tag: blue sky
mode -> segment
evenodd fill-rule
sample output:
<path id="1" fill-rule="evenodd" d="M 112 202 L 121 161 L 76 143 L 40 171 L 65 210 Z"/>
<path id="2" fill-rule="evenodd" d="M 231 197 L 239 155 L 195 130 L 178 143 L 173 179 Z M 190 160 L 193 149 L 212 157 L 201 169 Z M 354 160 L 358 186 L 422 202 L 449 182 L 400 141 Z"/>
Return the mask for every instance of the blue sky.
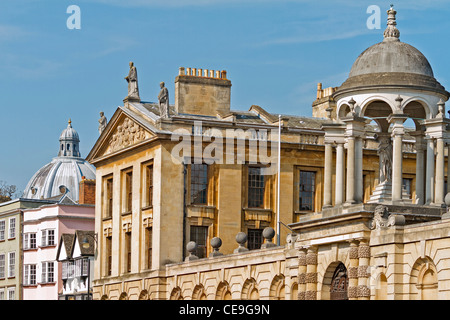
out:
<path id="1" fill-rule="evenodd" d="M 386 11 L 392 2 L 382 1 L 327 0 L 317 1 L 295 0 L 96 0 L 17 0 L 0 2 L 0 85 L 2 113 L 0 119 L 0 179 L 23 190 L 33 174 L 57 155 L 59 136 L 70 118 L 81 139 L 80 149 L 83 157 L 87 155 L 98 137 L 98 118 L 101 110 L 110 118 L 127 93 L 127 84 L 123 77 L 128 73 L 128 62 L 133 60 L 137 68 L 141 100 L 156 102 L 160 81 L 165 81 L 170 93 L 170 101 L 174 101 L 174 80 L 180 67 L 193 67 L 227 71 L 228 77 L 232 82 L 232 110 L 248 110 L 251 105 L 256 104 L 274 113 L 311 116 L 311 104 L 315 98 L 317 82 L 322 82 L 324 87 L 339 86 L 346 78 L 355 59 L 368 47 L 381 41 L 386 22 Z M 450 62 L 448 58 L 450 29 L 449 13 L 450 5 L 445 1 L 399 1 L 394 2 L 401 41 L 407 42 L 422 51 L 432 65 L 436 77 L 446 88 L 450 88 Z M 69 30 L 65 24 L 69 16 L 66 12 L 68 5 L 78 5 L 81 11 L 81 30 Z M 381 9 L 381 29 L 367 29 L 366 22 L 370 15 L 366 12 L 369 5 L 378 5 Z"/>

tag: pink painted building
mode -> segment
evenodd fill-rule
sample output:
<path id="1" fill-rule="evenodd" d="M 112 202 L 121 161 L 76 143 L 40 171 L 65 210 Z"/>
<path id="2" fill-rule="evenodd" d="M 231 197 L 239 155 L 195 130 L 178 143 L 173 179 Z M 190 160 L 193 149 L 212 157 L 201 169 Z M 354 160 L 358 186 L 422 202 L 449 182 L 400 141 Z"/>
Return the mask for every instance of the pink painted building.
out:
<path id="1" fill-rule="evenodd" d="M 57 261 L 58 240 L 59 242 L 62 234 L 74 234 L 76 230 L 94 231 L 94 226 L 95 206 L 92 204 L 79 204 L 75 203 L 69 198 L 63 197 L 58 203 L 45 205 L 35 209 L 24 210 L 23 217 L 23 300 L 56 300 L 63 291 L 62 273 L 61 262 Z"/>

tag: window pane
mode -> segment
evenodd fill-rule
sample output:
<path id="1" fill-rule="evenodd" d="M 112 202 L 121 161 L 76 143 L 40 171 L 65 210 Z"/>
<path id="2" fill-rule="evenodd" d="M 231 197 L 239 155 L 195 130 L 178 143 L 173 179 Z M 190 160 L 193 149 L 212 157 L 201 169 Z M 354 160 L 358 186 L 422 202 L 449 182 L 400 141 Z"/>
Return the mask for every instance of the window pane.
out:
<path id="1" fill-rule="evenodd" d="M 145 202 L 144 206 L 152 206 L 153 204 L 153 165 L 148 165 L 146 168 L 146 191 L 147 193 L 145 198 Z"/>
<path id="2" fill-rule="evenodd" d="M 262 236 L 263 229 L 248 229 L 248 248 L 249 250 L 260 249 L 262 244 L 263 244 L 263 234 Z"/>
<path id="3" fill-rule="evenodd" d="M 304 211 L 314 211 L 315 185 L 315 172 L 305 171 L 301 171 L 299 176 L 300 180 L 299 185 L 299 210 Z"/>
<path id="4" fill-rule="evenodd" d="M 197 246 L 197 251 L 196 255 L 200 258 L 205 258 L 206 256 L 206 248 L 208 231 L 208 227 L 204 226 L 191 226 L 190 231 L 190 241 L 192 241 L 196 242 Z"/>
<path id="5" fill-rule="evenodd" d="M 207 174 L 208 166 L 205 164 L 193 164 L 191 167 L 191 203 L 196 204 L 207 204 L 207 198 L 208 178 Z"/>
<path id="6" fill-rule="evenodd" d="M 261 168 L 249 167 L 248 181 L 248 207 L 253 208 L 264 208 L 264 196 L 265 184 L 264 175 L 261 174 Z"/>

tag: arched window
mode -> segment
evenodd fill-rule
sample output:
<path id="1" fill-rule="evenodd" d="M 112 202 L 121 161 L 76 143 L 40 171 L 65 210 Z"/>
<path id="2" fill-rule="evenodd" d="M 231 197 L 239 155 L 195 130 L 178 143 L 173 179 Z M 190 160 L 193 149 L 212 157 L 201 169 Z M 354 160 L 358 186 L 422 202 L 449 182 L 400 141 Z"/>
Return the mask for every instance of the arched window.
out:
<path id="1" fill-rule="evenodd" d="M 348 300 L 348 281 L 347 270 L 344 264 L 340 263 L 336 268 L 333 274 L 330 289 L 330 300 Z"/>

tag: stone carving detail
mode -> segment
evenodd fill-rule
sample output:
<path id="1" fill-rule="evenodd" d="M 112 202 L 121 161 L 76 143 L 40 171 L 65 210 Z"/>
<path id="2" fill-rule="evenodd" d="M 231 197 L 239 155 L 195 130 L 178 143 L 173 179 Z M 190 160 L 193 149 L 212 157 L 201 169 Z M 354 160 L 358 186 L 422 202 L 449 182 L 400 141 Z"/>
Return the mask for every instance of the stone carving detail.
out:
<path id="1" fill-rule="evenodd" d="M 304 251 L 300 251 L 299 258 L 299 266 L 304 266 L 308 265 L 306 263 L 306 255 Z"/>
<path id="2" fill-rule="evenodd" d="M 367 245 L 360 245 L 358 251 L 358 257 L 361 258 L 370 258 L 370 247 Z"/>
<path id="3" fill-rule="evenodd" d="M 348 298 L 358 298 L 358 287 L 353 286 L 349 286 L 348 289 Z"/>
<path id="4" fill-rule="evenodd" d="M 405 225 L 405 218 L 403 215 L 399 215 L 389 214 L 388 208 L 386 206 L 380 205 L 375 208 L 374 217 L 371 223 L 371 229 L 374 230 L 386 229 L 393 226 L 401 226 Z"/>
<path id="5" fill-rule="evenodd" d="M 307 265 L 317 265 L 317 254 L 312 252 L 308 252 L 306 256 L 306 261 Z"/>
<path id="6" fill-rule="evenodd" d="M 351 279 L 357 279 L 358 277 L 358 267 L 349 267 L 348 270 L 348 278 Z"/>
<path id="7" fill-rule="evenodd" d="M 358 269 L 357 273 L 359 278 L 366 278 L 370 277 L 370 272 L 367 271 L 369 270 L 367 265 L 362 265 L 358 267 Z"/>
<path id="8" fill-rule="evenodd" d="M 352 259 L 358 259 L 358 247 L 351 247 L 349 253 L 349 258 Z"/>
<path id="9" fill-rule="evenodd" d="M 305 292 L 305 299 L 308 300 L 316 300 L 317 298 L 317 291 L 313 291 L 309 290 Z"/>
<path id="10" fill-rule="evenodd" d="M 286 239 L 287 247 L 291 249 L 292 248 L 294 248 L 294 244 L 296 241 L 298 237 L 298 234 L 294 233 L 291 233 L 287 235 Z"/>
<path id="11" fill-rule="evenodd" d="M 306 284 L 306 274 L 304 273 L 300 273 L 298 276 L 298 284 Z"/>
<path id="12" fill-rule="evenodd" d="M 387 11 L 388 17 L 387 27 L 385 31 L 384 32 L 384 38 L 395 38 L 399 39 L 400 33 L 396 26 L 396 14 L 397 12 L 393 9 L 393 5 L 391 5 L 391 8 Z"/>
<path id="13" fill-rule="evenodd" d="M 306 299 L 305 294 L 305 292 L 299 292 L 298 295 L 298 300 L 305 300 Z"/>
<path id="14" fill-rule="evenodd" d="M 364 285 L 359 285 L 357 288 L 357 297 L 369 297 L 370 295 L 370 288 L 368 286 Z"/>
<path id="15" fill-rule="evenodd" d="M 305 278 L 306 283 L 317 283 L 318 277 L 318 276 L 317 272 L 313 272 L 309 273 L 306 273 Z"/>
<path id="16" fill-rule="evenodd" d="M 111 149 L 111 151 L 115 151 L 137 143 L 142 141 L 146 138 L 145 130 L 140 126 L 138 124 L 127 118 L 125 118 L 122 124 L 119 125 L 114 133 L 111 138 L 109 142 Z"/>

